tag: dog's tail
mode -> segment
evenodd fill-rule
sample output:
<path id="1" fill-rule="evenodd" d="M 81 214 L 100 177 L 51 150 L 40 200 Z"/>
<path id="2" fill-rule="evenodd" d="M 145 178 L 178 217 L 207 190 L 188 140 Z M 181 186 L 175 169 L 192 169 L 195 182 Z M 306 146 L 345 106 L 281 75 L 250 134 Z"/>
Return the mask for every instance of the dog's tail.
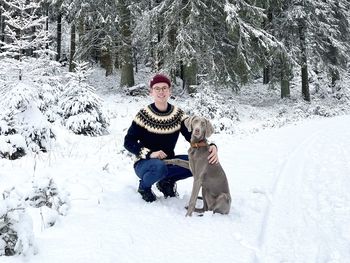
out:
<path id="1" fill-rule="evenodd" d="M 180 159 L 178 158 L 174 158 L 176 159 L 167 159 L 163 160 L 166 164 L 170 164 L 179 166 L 184 168 L 189 169 L 189 161 Z"/>

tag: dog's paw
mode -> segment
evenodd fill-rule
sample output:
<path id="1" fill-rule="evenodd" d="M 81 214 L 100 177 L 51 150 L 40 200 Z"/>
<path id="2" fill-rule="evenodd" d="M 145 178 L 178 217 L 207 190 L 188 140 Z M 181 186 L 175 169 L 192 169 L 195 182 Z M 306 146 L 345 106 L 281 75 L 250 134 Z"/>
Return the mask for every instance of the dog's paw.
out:
<path id="1" fill-rule="evenodd" d="M 186 212 L 186 217 L 189 216 L 191 217 L 193 212 L 193 210 L 192 209 L 188 209 L 187 214 Z"/>

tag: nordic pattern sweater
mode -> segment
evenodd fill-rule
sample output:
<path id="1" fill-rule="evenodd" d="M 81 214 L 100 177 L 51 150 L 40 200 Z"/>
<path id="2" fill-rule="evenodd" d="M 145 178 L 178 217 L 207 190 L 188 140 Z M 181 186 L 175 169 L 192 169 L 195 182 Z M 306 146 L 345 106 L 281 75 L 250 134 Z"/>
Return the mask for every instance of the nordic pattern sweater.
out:
<path id="1" fill-rule="evenodd" d="M 136 156 L 136 161 L 143 159 L 149 159 L 152 152 L 162 150 L 167 154 L 167 158 L 174 158 L 174 150 L 180 133 L 184 136 L 186 140 L 190 142 L 191 134 L 184 125 L 184 121 L 187 117 L 181 109 L 168 103 L 168 107 L 165 112 L 159 111 L 153 103 L 140 110 L 136 115 L 124 139 L 124 147 Z"/>

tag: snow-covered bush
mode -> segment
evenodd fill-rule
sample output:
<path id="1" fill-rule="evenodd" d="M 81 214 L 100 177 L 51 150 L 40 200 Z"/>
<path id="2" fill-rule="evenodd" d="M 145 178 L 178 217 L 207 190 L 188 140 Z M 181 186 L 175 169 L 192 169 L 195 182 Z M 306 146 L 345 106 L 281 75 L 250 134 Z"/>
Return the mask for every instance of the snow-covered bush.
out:
<path id="1" fill-rule="evenodd" d="M 6 158 L 12 160 L 17 159 L 25 155 L 26 144 L 23 136 L 19 134 L 15 134 L 17 133 L 13 114 L 10 113 L 7 115 L 0 116 L 0 158 Z"/>
<path id="2" fill-rule="evenodd" d="M 76 72 L 68 74 L 69 80 L 63 92 L 60 104 L 63 113 L 64 125 L 75 133 L 79 134 L 95 136 L 107 133 L 107 127 L 109 126 L 109 122 L 102 109 L 102 100 L 95 92 L 95 88 L 90 85 L 87 81 L 87 78 L 92 71 L 88 67 L 88 63 L 80 62 L 82 63 L 76 63 Z"/>
<path id="3" fill-rule="evenodd" d="M 4 191 L 0 199 L 0 256 L 4 255 L 8 256 L 21 254 L 26 255 L 31 254 L 35 254 L 37 250 L 34 240 L 32 216 L 42 222 L 42 226 L 45 228 L 53 226 L 60 216 L 66 215 L 70 205 L 68 193 L 59 189 L 53 179 L 48 177 L 42 178 L 35 178 L 33 182 L 24 184 L 19 187 L 12 187 L 11 189 Z"/>
<path id="4" fill-rule="evenodd" d="M 46 177 L 44 178 L 40 178 L 35 180 L 32 185 L 32 190 L 26 195 L 25 199 L 29 204 L 29 205 L 33 207 L 38 208 L 46 206 L 46 207 L 56 211 L 57 215 L 66 215 L 69 208 L 69 203 L 68 194 L 63 191 L 59 191 L 58 187 L 52 178 Z M 55 222 L 50 221 L 49 224 L 54 224 Z"/>
<path id="5" fill-rule="evenodd" d="M 238 113 L 234 105 L 236 104 L 232 97 L 227 97 L 217 92 L 214 88 L 208 85 L 204 84 L 196 88 L 197 92 L 193 96 L 193 100 L 188 100 L 188 104 L 185 106 L 185 110 L 191 115 L 197 115 L 205 117 L 211 120 L 214 126 L 215 130 L 228 133 L 232 133 L 234 129 L 234 125 L 239 119 Z"/>
<path id="6" fill-rule="evenodd" d="M 17 254 L 29 255 L 36 253 L 36 246 L 34 241 L 33 226 L 31 218 L 26 211 L 25 206 L 21 200 L 15 196 L 11 195 L 10 192 L 4 192 L 0 201 L 0 256 L 6 255 L 7 256 L 11 256 Z"/>
<path id="7" fill-rule="evenodd" d="M 39 99 L 37 89 L 28 83 L 17 81 L 18 82 L 10 83 L 2 88 L 1 92 L 4 98 L 1 102 L 0 108 L 1 110 L 1 117 L 0 115 L 1 124 L 0 135 L 5 137 L 1 139 L 3 147 L 7 143 L 9 148 L 15 148 L 19 151 L 13 150 L 6 153 L 1 156 L 12 159 L 22 156 L 26 149 L 24 149 L 23 140 L 26 142 L 27 148 L 35 152 L 41 151 L 45 151 L 49 148 L 51 139 L 55 137 L 51 130 L 50 125 L 46 118 L 38 108 L 37 103 Z M 17 152 L 22 154 L 12 154 Z M 18 136 L 9 136 L 16 134 Z M 20 139 L 21 135 L 24 139 Z"/>
<path id="8" fill-rule="evenodd" d="M 15 135 L 0 135 L 0 158 L 5 158 L 10 160 L 14 160 L 19 158 L 25 155 L 26 153 L 25 149 L 27 148 L 26 145 L 24 137 L 18 134 L 13 134 Z"/>

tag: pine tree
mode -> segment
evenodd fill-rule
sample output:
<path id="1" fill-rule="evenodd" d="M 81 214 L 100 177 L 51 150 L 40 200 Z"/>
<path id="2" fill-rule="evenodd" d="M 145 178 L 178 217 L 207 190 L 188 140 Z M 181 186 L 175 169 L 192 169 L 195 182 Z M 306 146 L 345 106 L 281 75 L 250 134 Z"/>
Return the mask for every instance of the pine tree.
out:
<path id="1" fill-rule="evenodd" d="M 19 80 L 22 80 L 23 74 L 23 61 L 25 56 L 39 56 L 48 52 L 46 49 L 48 42 L 48 34 L 44 27 L 45 25 L 46 17 L 40 15 L 40 1 L 12 0 L 3 0 L 2 15 L 5 19 L 4 23 L 6 24 L 4 31 L 5 35 L 4 40 L 0 42 L 2 46 L 1 48 L 4 52 L 0 54 L 2 56 L 11 57 L 19 60 L 18 67 L 18 76 Z"/>
<path id="2" fill-rule="evenodd" d="M 313 56 L 322 60 L 325 69 L 329 75 L 331 80 L 331 85 L 333 89 L 337 81 L 339 81 L 341 73 L 347 69 L 347 64 L 350 59 L 350 42 L 349 44 L 350 36 L 350 5 L 349 1 L 339 0 L 336 1 L 332 0 L 319 1 L 317 7 L 317 12 L 315 12 L 313 21 L 317 21 L 312 24 L 313 39 L 311 41 Z"/>
<path id="3" fill-rule="evenodd" d="M 118 3 L 117 6 L 119 13 L 119 19 L 120 19 L 119 23 L 121 39 L 120 58 L 121 73 L 120 86 L 123 87 L 130 87 L 134 85 L 134 76 L 132 56 L 132 42 L 131 13 L 129 7 L 129 1 L 125 0 L 117 0 Z"/>
<path id="4" fill-rule="evenodd" d="M 90 85 L 87 81 L 87 77 L 90 75 L 91 71 L 88 66 L 88 63 L 84 62 L 76 62 L 75 73 L 69 73 L 68 76 L 69 80 L 62 95 L 60 103 L 63 112 L 64 122 L 65 126 L 77 134 L 89 135 L 93 136 L 100 135 L 107 133 L 107 128 L 109 125 L 108 120 L 103 112 L 101 98 L 95 94 L 95 88 Z"/>
<path id="5" fill-rule="evenodd" d="M 348 1 L 341 1 L 325 0 L 321 1 L 303 0 L 295 0 L 291 1 L 283 0 L 274 0 L 269 2 L 268 8 L 273 18 L 271 22 L 273 29 L 273 33 L 284 45 L 287 52 L 284 56 L 287 60 L 288 72 L 294 64 L 300 66 L 301 86 L 302 96 L 306 101 L 311 101 L 309 84 L 310 74 L 313 71 L 320 75 L 322 71 L 328 71 L 334 85 L 335 81 L 340 78 L 339 73 L 346 69 L 346 64 L 349 59 L 349 20 L 348 16 L 349 12 L 349 5 Z M 275 65 L 277 60 L 274 60 Z"/>
<path id="6" fill-rule="evenodd" d="M 243 0 L 237 0 L 235 1 L 227 2 L 225 6 L 225 10 L 227 14 L 227 21 L 230 31 L 229 38 L 232 44 L 231 47 L 233 55 L 233 60 L 231 63 L 234 70 L 235 82 L 246 82 L 254 75 L 260 75 L 259 71 L 264 67 L 270 63 L 271 58 L 271 54 L 284 54 L 285 47 L 283 43 L 278 40 L 274 35 L 272 30 L 269 30 L 268 20 L 271 20 L 271 15 L 266 15 L 266 9 L 268 13 L 268 3 L 264 2 Z"/>

